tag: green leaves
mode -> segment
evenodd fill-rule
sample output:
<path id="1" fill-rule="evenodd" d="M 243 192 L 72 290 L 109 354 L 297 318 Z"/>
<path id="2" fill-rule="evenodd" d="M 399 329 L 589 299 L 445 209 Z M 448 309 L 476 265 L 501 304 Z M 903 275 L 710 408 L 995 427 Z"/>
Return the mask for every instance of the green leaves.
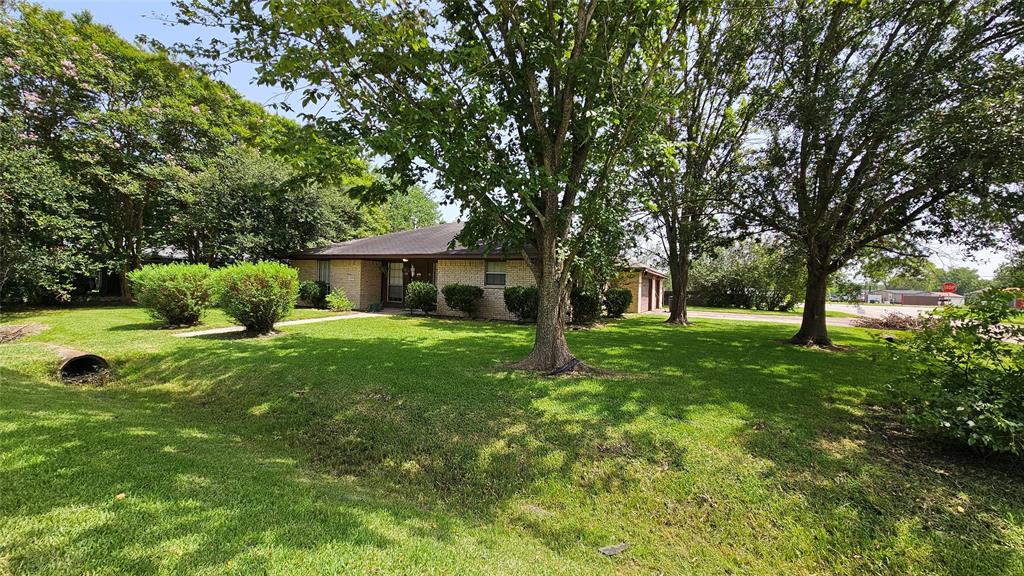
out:
<path id="1" fill-rule="evenodd" d="M 938 310 L 922 329 L 892 345 L 892 354 L 902 363 L 898 394 L 902 398 L 909 421 L 925 433 L 951 439 L 989 451 L 1010 453 L 1019 456 L 1024 455 L 1024 348 L 1012 341 L 1024 338 L 1024 327 L 1009 323 L 1023 313 L 1009 306 L 1012 299 L 1024 296 L 1020 290 L 989 289 L 966 306 L 947 306 Z"/>

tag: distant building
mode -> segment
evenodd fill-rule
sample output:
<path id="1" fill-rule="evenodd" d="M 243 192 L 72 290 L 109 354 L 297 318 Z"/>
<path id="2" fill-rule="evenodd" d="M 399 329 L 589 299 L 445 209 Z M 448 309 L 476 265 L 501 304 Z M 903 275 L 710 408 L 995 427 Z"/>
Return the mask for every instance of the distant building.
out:
<path id="1" fill-rule="evenodd" d="M 964 304 L 964 296 L 953 292 L 938 292 L 898 289 L 881 289 L 866 292 L 864 300 L 869 303 L 930 306 L 954 305 L 958 306 Z"/>

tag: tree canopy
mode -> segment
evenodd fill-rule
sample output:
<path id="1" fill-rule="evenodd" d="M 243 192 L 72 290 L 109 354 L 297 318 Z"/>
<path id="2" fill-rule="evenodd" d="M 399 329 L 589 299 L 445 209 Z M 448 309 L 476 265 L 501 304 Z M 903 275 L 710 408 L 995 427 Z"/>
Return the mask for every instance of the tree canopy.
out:
<path id="1" fill-rule="evenodd" d="M 1020 156 L 1024 146 L 1020 93 L 1024 80 L 1019 59 L 1024 35 L 1024 7 L 1018 2 L 992 2 L 985 0 L 952 0 L 940 2 L 832 2 L 788 4 L 764 15 L 771 19 L 768 49 L 763 56 L 780 67 L 779 95 L 761 118 L 763 137 L 755 149 L 756 162 L 735 207 L 741 224 L 782 234 L 804 248 L 808 278 L 803 323 L 793 342 L 828 344 L 823 302 L 829 277 L 865 249 L 898 247 L 900 241 L 915 241 L 940 235 L 950 239 L 986 232 L 986 227 L 965 224 L 977 213 L 974 206 L 990 204 L 1002 187 L 1020 181 Z"/>
<path id="2" fill-rule="evenodd" d="M 361 205 L 353 197 L 355 189 L 381 179 L 371 175 L 358 148 L 333 143 L 321 132 L 272 114 L 195 67 L 179 62 L 166 51 L 150 50 L 119 37 L 111 28 L 95 23 L 87 12 L 67 17 L 60 12 L 21 2 L 0 5 L 0 61 L 0 117 L 10 149 L 46 158 L 28 166 L 45 166 L 58 188 L 61 179 L 73 183 L 66 223 L 77 232 L 75 241 L 63 245 L 78 255 L 79 273 L 98 269 L 124 273 L 139 266 L 146 254 L 164 248 L 178 248 L 195 261 L 207 262 L 254 258 L 277 258 L 314 243 L 345 240 L 366 232 L 372 219 L 391 212 Z M 122 294 L 128 296 L 127 283 L 122 283 Z"/>

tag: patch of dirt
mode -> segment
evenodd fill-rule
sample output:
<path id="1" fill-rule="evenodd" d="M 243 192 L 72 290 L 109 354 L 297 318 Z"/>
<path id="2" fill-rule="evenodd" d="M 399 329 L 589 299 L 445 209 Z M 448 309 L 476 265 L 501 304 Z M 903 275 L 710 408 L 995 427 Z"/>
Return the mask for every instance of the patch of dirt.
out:
<path id="1" fill-rule="evenodd" d="M 10 343 L 18 340 L 22 338 L 38 334 L 48 329 L 47 325 L 39 323 L 25 323 L 27 324 L 9 325 L 0 326 L 0 344 Z"/>
<path id="2" fill-rule="evenodd" d="M 896 465 L 910 468 L 925 469 L 937 475 L 953 479 L 963 476 L 981 473 L 1005 475 L 1009 479 L 1024 479 L 1024 467 L 1011 456 L 987 453 L 955 444 L 923 437 L 908 426 L 893 408 L 869 405 L 865 406 L 866 416 L 862 426 L 862 438 L 853 440 L 862 446 L 881 453 L 883 457 Z M 872 442 L 874 438 L 882 441 Z"/>
<path id="3" fill-rule="evenodd" d="M 596 444 L 596 448 L 599 454 L 603 456 L 621 456 L 629 458 L 633 456 L 635 452 L 633 444 L 627 440 L 617 442 L 599 443 Z"/>

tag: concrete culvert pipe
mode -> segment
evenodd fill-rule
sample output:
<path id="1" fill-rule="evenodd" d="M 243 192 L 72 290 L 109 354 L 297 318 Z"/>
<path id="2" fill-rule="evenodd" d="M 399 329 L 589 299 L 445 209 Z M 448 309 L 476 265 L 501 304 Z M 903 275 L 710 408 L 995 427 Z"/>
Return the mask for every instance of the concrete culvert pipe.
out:
<path id="1" fill-rule="evenodd" d="M 59 372 L 62 380 L 67 380 L 85 377 L 100 373 L 109 369 L 109 363 L 103 358 L 95 354 L 87 353 L 73 349 L 67 348 L 58 348 L 57 350 L 61 358 L 59 365 Z"/>

